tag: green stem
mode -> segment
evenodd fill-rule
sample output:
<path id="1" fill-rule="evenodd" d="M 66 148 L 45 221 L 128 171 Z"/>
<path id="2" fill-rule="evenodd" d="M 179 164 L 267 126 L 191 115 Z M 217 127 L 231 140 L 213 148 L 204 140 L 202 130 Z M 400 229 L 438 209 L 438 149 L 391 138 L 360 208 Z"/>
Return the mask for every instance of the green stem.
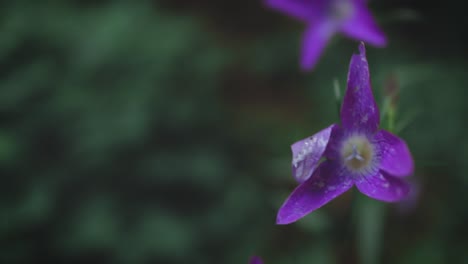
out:
<path id="1" fill-rule="evenodd" d="M 371 199 L 363 195 L 359 195 L 356 197 L 355 216 L 357 220 L 356 224 L 358 248 L 361 261 L 362 264 L 374 264 L 381 263 L 381 256 L 383 245 L 382 246 L 386 211 L 386 205 L 382 202 Z M 394 133 L 395 129 L 396 111 L 395 107 L 389 106 L 387 107 L 385 113 L 386 121 L 386 129 L 390 132 Z"/>
<path id="2" fill-rule="evenodd" d="M 386 210 L 385 204 L 362 195 L 359 195 L 358 200 L 358 204 L 356 210 L 356 215 L 358 216 L 357 231 L 357 239 L 361 261 L 362 264 L 374 264 L 381 263 L 380 259 L 382 250 L 383 230 Z"/>
<path id="3" fill-rule="evenodd" d="M 334 79 L 333 84 L 334 92 L 336 103 L 338 118 L 340 118 L 341 104 L 341 89 L 339 83 L 337 79 Z"/>
<path id="4" fill-rule="evenodd" d="M 396 116 L 395 109 L 392 107 L 390 107 L 387 113 L 388 117 L 387 121 L 388 120 L 387 126 L 388 131 L 394 133 L 395 129 L 395 114 Z"/>

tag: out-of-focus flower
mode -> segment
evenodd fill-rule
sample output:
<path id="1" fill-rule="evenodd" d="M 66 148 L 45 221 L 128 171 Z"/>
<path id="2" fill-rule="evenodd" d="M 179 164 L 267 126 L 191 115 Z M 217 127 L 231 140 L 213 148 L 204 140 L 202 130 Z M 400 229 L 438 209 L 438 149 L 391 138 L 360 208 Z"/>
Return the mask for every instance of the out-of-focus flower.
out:
<path id="1" fill-rule="evenodd" d="M 409 182 L 411 185 L 411 189 L 407 197 L 398 204 L 397 208 L 399 213 L 403 215 L 412 213 L 418 206 L 421 197 L 421 186 L 422 184 L 420 180 L 413 177 L 412 176 L 410 180 L 409 178 Z"/>
<path id="2" fill-rule="evenodd" d="M 414 163 L 410 152 L 405 142 L 401 139 L 387 131 L 379 129 L 380 118 L 378 109 L 373 96 L 370 82 L 370 78 L 364 43 L 359 46 L 360 54 L 352 56 L 349 69 L 347 87 L 340 113 L 341 123 L 332 125 L 316 134 L 293 144 L 291 148 L 293 153 L 292 168 L 293 176 L 301 183 L 293 192 L 278 211 L 277 224 L 288 224 L 319 208 L 355 185 L 360 192 L 372 198 L 383 201 L 390 202 L 400 201 L 406 197 L 410 190 L 410 185 L 401 178 L 411 175 L 414 169 Z"/>
<path id="3" fill-rule="evenodd" d="M 378 27 L 366 5 L 367 0 L 265 0 L 267 5 L 272 8 L 282 12 L 306 23 L 307 27 L 304 33 L 302 41 L 302 49 L 301 68 L 304 70 L 310 70 L 315 66 L 327 43 L 332 36 L 338 32 L 340 32 L 352 38 L 377 46 L 381 47 L 386 44 L 386 37 Z"/>
<path id="4" fill-rule="evenodd" d="M 249 261 L 249 264 L 263 264 L 263 263 L 262 259 L 258 256 L 252 256 Z"/>

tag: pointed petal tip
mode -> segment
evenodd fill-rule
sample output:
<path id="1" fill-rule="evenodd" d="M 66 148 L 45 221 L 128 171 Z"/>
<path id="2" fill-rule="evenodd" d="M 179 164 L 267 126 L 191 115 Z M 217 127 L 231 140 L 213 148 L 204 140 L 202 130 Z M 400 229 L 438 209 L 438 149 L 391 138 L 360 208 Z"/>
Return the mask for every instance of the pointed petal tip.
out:
<path id="1" fill-rule="evenodd" d="M 296 221 L 300 219 L 323 206 L 341 194 L 349 190 L 352 186 L 351 182 L 339 173 L 337 164 L 331 161 L 322 162 L 309 179 L 299 185 L 290 195 L 279 209 L 277 217 L 277 224 L 288 224 Z"/>
<path id="2" fill-rule="evenodd" d="M 361 40 L 359 43 L 359 52 L 361 56 L 366 55 L 366 43 L 379 48 L 383 48 L 387 46 L 387 40 L 386 36 L 382 35 L 377 39 L 375 39 L 371 41 L 368 40 L 368 41 Z"/>
<path id="3" fill-rule="evenodd" d="M 311 51 L 316 54 L 312 54 L 309 52 L 313 49 L 311 48 L 303 48 L 303 51 L 300 60 L 300 64 L 299 66 L 301 71 L 305 73 L 313 70 L 318 62 L 321 54 L 317 52 L 322 52 L 320 51 Z"/>
<path id="4" fill-rule="evenodd" d="M 309 56 L 304 56 L 305 52 L 303 50 L 303 52 L 300 59 L 299 66 L 300 70 L 305 73 L 310 72 L 314 67 L 316 63 L 317 60 L 318 62 L 318 58 L 309 58 Z"/>
<path id="5" fill-rule="evenodd" d="M 301 71 L 305 73 L 310 72 L 314 67 L 314 63 L 312 63 L 308 61 L 301 61 L 300 68 Z"/>
<path id="6" fill-rule="evenodd" d="M 380 30 L 378 30 L 378 33 L 372 38 L 367 39 L 369 40 L 362 39 L 368 44 L 370 44 L 376 47 L 377 47 L 381 48 L 386 46 L 388 41 L 387 36 Z"/>
<path id="7" fill-rule="evenodd" d="M 291 223 L 294 221 L 287 221 L 283 219 L 279 218 L 277 218 L 276 223 L 276 225 L 286 225 Z"/>
<path id="8" fill-rule="evenodd" d="M 278 213 L 277 216 L 276 221 L 276 225 L 287 225 L 292 223 L 298 220 L 291 217 L 291 215 L 283 215 L 282 212 L 281 208 Z"/>
<path id="9" fill-rule="evenodd" d="M 359 44 L 359 50 L 361 57 L 365 57 L 366 55 L 365 43 L 362 40 Z"/>
<path id="10" fill-rule="evenodd" d="M 387 39 L 385 35 L 382 35 L 380 39 L 374 43 L 374 46 L 381 48 L 382 48 L 387 46 Z"/>
<path id="11" fill-rule="evenodd" d="M 350 129 L 365 130 L 373 133 L 377 130 L 380 123 L 380 117 L 378 108 L 373 95 L 370 80 L 370 76 L 369 67 L 366 55 L 365 43 L 361 41 L 358 47 L 359 51 L 359 54 L 353 54 L 351 58 L 348 75 L 347 87 L 341 108 L 340 114 L 342 124 L 345 129 Z"/>

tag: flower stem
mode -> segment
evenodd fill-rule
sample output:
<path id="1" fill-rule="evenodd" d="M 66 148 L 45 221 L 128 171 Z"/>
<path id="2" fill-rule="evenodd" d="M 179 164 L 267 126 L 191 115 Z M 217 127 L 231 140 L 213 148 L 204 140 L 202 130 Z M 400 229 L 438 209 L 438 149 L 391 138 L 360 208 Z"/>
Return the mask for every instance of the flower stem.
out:
<path id="1" fill-rule="evenodd" d="M 356 224 L 356 232 L 360 258 L 362 264 L 372 264 L 381 263 L 382 245 L 384 233 L 384 228 L 386 212 L 386 204 L 369 198 L 363 195 L 358 195 L 355 208 Z M 384 116 L 387 122 L 384 125 L 389 132 L 395 133 L 396 108 L 395 104 L 387 107 Z"/>
<path id="2" fill-rule="evenodd" d="M 338 79 L 335 78 L 333 82 L 334 94 L 335 97 L 337 110 L 338 118 L 340 117 L 341 105 L 341 90 Z"/>
<path id="3" fill-rule="evenodd" d="M 395 108 L 391 107 L 388 109 L 387 116 L 388 116 L 387 121 L 388 121 L 387 126 L 388 126 L 387 129 L 388 131 L 394 133 L 395 129 L 395 117 L 396 113 L 395 112 Z"/>
<path id="4" fill-rule="evenodd" d="M 380 258 L 381 256 L 383 236 L 383 231 L 386 208 L 384 204 L 362 195 L 357 196 L 358 201 L 356 210 L 356 214 L 358 218 L 357 227 L 357 239 L 361 263 L 366 264 L 372 264 L 381 263 Z"/>

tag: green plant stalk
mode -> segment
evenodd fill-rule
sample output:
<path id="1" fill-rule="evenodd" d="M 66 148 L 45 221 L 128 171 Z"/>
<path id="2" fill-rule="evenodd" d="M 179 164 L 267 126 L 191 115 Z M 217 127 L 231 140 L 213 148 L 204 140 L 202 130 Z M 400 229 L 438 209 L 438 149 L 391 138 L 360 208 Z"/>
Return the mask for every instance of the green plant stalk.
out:
<path id="1" fill-rule="evenodd" d="M 383 235 L 384 223 L 386 212 L 386 207 L 382 202 L 371 199 L 366 196 L 360 194 L 357 198 L 356 214 L 357 216 L 357 245 L 359 249 L 360 263 L 367 264 L 374 264 L 381 263 L 380 259 L 383 245 Z"/>
<path id="2" fill-rule="evenodd" d="M 337 109 L 337 113 L 339 119 L 340 118 L 341 104 L 341 89 L 339 83 L 340 82 L 336 79 L 334 79 L 333 83 L 333 87 L 335 99 Z"/>
<path id="3" fill-rule="evenodd" d="M 383 246 L 384 228 L 386 212 L 386 204 L 369 198 L 359 193 L 355 203 L 355 213 L 354 211 L 356 230 L 358 251 L 360 258 L 360 263 L 365 264 L 373 264 L 382 263 L 381 258 Z M 395 106 L 388 105 L 384 109 L 383 117 L 386 122 L 384 122 L 384 128 L 390 132 L 394 133 L 395 129 L 396 111 Z"/>

